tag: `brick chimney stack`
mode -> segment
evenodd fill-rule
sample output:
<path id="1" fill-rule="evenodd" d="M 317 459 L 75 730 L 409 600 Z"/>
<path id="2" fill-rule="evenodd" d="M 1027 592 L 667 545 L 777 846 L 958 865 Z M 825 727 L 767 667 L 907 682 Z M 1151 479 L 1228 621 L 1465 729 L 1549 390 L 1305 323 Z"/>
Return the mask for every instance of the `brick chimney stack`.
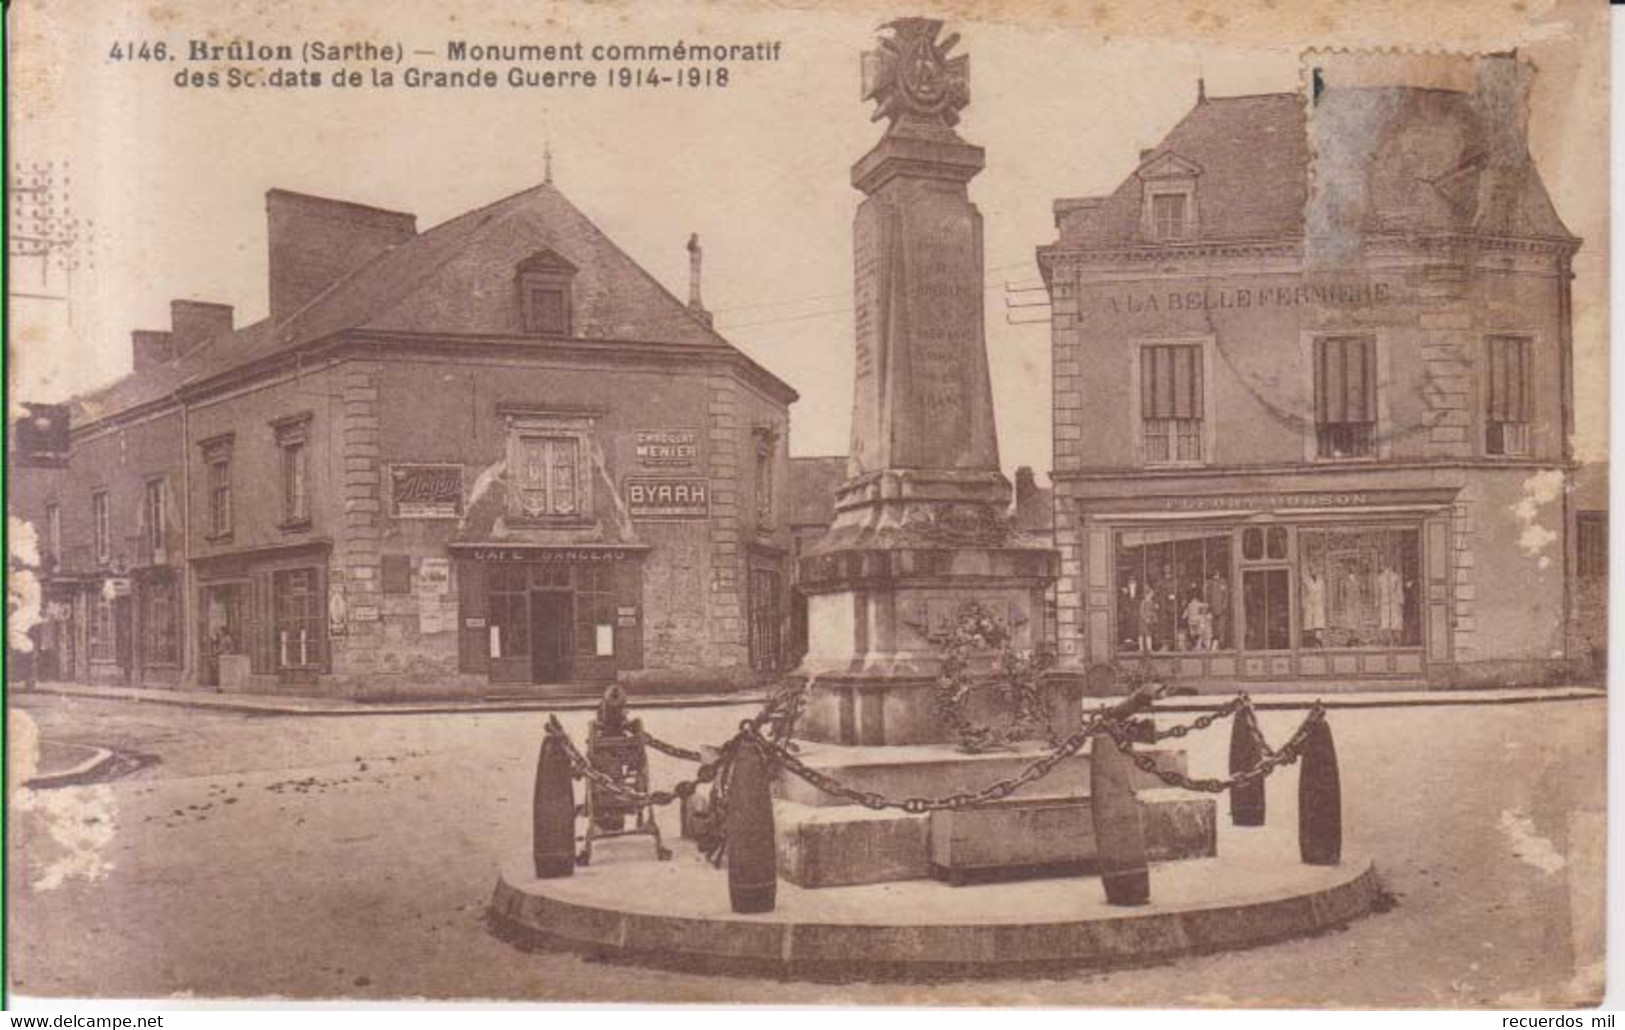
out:
<path id="1" fill-rule="evenodd" d="M 416 215 L 272 188 L 266 195 L 268 233 L 270 314 L 276 322 L 289 317 L 340 279 L 416 235 Z"/>

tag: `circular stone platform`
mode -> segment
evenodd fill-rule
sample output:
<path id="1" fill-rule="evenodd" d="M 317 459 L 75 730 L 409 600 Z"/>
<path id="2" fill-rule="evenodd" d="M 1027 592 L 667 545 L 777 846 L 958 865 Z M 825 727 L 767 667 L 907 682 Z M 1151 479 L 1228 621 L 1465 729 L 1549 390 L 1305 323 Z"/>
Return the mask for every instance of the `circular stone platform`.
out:
<path id="1" fill-rule="evenodd" d="M 688 841 L 674 841 L 674 860 L 658 863 L 646 838 L 613 839 L 595 845 L 594 864 L 564 879 L 534 879 L 528 854 L 504 867 L 490 906 L 498 926 L 599 954 L 778 974 L 846 969 L 868 975 L 931 970 L 999 974 L 1024 966 L 1136 964 L 1196 953 L 1239 948 L 1310 934 L 1371 912 L 1382 892 L 1371 858 L 1345 847 L 1341 866 L 1307 866 L 1298 861 L 1296 835 L 1278 828 L 1225 830 L 1218 857 L 1152 865 L 1152 903 L 1132 909 L 1107 906 L 1098 877 L 1087 876 L 956 887 L 928 880 L 806 890 L 780 880 L 774 913 L 735 915 L 729 907 L 725 870 L 712 868 Z"/>

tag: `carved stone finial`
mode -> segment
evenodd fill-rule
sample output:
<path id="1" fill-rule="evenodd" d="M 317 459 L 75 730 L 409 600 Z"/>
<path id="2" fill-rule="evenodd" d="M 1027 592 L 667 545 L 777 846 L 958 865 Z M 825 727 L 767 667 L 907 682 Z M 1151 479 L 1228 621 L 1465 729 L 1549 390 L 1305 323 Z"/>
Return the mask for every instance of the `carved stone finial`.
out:
<path id="1" fill-rule="evenodd" d="M 863 99 L 877 101 L 872 120 L 890 119 L 889 132 L 896 131 L 900 124 L 952 128 L 959 121 L 959 113 L 969 102 L 969 56 L 962 55 L 950 59 L 947 55 L 960 38 L 953 33 L 940 42 L 936 41 L 943 24 L 940 20 L 913 17 L 895 20 L 881 27 L 892 30 L 893 35 L 881 38 L 877 49 L 862 54 Z"/>

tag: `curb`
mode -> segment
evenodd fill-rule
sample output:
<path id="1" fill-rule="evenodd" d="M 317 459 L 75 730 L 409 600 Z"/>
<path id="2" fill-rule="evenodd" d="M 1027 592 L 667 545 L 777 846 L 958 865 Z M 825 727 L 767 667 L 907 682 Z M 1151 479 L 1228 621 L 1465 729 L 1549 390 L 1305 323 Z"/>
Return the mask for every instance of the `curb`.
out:
<path id="1" fill-rule="evenodd" d="M 404 703 L 387 702 L 316 705 L 291 702 L 215 699 L 211 697 L 179 696 L 160 690 L 115 693 L 37 686 L 31 690 L 14 692 L 13 697 L 39 694 L 87 700 L 156 704 L 264 716 L 314 716 L 337 717 L 382 715 L 411 715 L 578 711 L 595 710 L 600 702 L 598 697 L 565 697 L 554 699 L 492 701 L 488 702 Z M 767 696 L 759 691 L 724 695 L 657 696 L 635 699 L 635 709 L 728 707 L 737 705 L 760 704 Z"/>
<path id="2" fill-rule="evenodd" d="M 29 790 L 50 789 L 81 784 L 96 777 L 114 762 L 116 755 L 109 749 L 87 745 L 77 745 L 90 748 L 93 753 L 88 758 L 69 769 L 54 773 L 38 775 L 25 779 L 23 786 Z"/>

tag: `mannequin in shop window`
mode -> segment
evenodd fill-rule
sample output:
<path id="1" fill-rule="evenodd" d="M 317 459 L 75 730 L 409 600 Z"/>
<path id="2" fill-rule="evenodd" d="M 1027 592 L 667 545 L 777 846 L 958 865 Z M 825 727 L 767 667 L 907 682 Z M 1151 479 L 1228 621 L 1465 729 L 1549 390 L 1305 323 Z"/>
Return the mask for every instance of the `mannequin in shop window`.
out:
<path id="1" fill-rule="evenodd" d="M 1142 652 L 1150 652 L 1156 649 L 1156 632 L 1160 622 L 1160 614 L 1158 600 L 1158 591 L 1147 588 L 1140 600 L 1138 610 L 1140 630 L 1139 647 Z"/>
<path id="2" fill-rule="evenodd" d="M 1210 651 L 1213 646 L 1213 619 L 1211 610 L 1201 591 L 1193 589 L 1184 610 L 1184 616 L 1191 646 L 1197 651 Z"/>
<path id="3" fill-rule="evenodd" d="M 1404 624 L 1405 590 L 1403 578 L 1390 562 L 1385 562 L 1377 577 L 1376 584 L 1379 628 L 1385 644 L 1395 646 L 1402 642 Z"/>
<path id="4" fill-rule="evenodd" d="M 1316 569 L 1306 568 L 1303 577 L 1303 632 L 1306 643 L 1311 647 L 1325 647 L 1326 613 L 1326 582 Z"/>
<path id="5" fill-rule="evenodd" d="M 1217 569 L 1210 573 L 1204 587 L 1204 597 L 1212 624 L 1212 649 L 1224 649 L 1230 646 L 1231 597 L 1229 582 Z"/>
<path id="6" fill-rule="evenodd" d="M 1140 617 L 1140 602 L 1145 594 L 1137 578 L 1131 575 L 1121 589 L 1122 599 L 1119 609 L 1123 624 L 1120 630 L 1120 634 L 1127 647 L 1131 649 L 1145 650 L 1143 635 L 1143 623 Z"/>

